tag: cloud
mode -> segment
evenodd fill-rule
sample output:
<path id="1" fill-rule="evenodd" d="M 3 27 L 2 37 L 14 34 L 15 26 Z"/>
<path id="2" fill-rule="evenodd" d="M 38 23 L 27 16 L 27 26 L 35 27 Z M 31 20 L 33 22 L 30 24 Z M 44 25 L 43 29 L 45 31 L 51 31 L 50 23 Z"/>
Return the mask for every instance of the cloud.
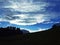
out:
<path id="1" fill-rule="evenodd" d="M 4 3 L 6 2 L 1 3 L 2 4 L 4 5 L 1 6 L 4 6 L 0 8 L 0 21 L 4 21 L 8 22 L 12 24 L 21 25 L 34 25 L 38 23 L 40 23 L 47 22 L 45 23 L 50 22 L 53 20 L 51 19 L 55 19 L 59 17 L 60 17 L 60 13 L 56 13 L 56 10 L 55 12 L 53 11 L 52 13 L 52 10 L 56 8 L 53 7 L 57 7 L 55 6 L 59 4 L 52 3 L 55 5 L 52 5 L 52 4 L 48 2 L 49 3 L 45 2 L 40 2 L 42 1 L 38 2 L 34 2 L 31 0 L 32 1 L 28 0 L 30 1 L 26 0 L 25 1 L 23 0 L 8 0 L 8 1 L 7 0 L 5 6 L 3 3 Z M 45 12 L 43 13 L 39 13 L 38 15 L 38 12 Z M 33 12 L 37 12 L 37 14 L 34 13 Z M 8 2 L 10 3 L 8 5 L 7 1 Z M 28 13 L 31 12 L 34 14 Z M 22 4 L 22 2 L 23 2 L 23 3 Z M 50 9 L 51 9 L 51 10 L 50 11 Z"/>
<path id="2" fill-rule="evenodd" d="M 43 22 L 43 24 L 49 24 L 60 23 L 59 21 L 55 22 L 51 21 L 46 21 L 48 22 Z"/>
<path id="3" fill-rule="evenodd" d="M 8 21 L 9 22 L 13 24 L 22 25 L 33 25 L 39 23 L 41 23 L 45 21 L 49 21 L 45 16 L 46 15 L 40 14 L 33 15 L 35 14 L 32 15 L 26 14 L 22 14 L 18 15 L 12 15 L 15 17 L 20 17 L 12 20 L 7 19 Z M 48 20 L 46 20 L 46 19 L 47 19 Z"/>
<path id="4" fill-rule="evenodd" d="M 24 1 L 24 0 L 21 0 L 20 1 L 18 0 L 16 1 L 16 0 L 15 1 L 14 0 L 12 1 L 12 0 L 10 0 L 8 1 L 11 4 L 8 6 L 8 5 L 4 6 L 4 8 L 1 8 L 2 10 L 1 10 L 3 12 L 0 19 L 1 19 L 1 21 L 7 21 L 7 22 L 10 22 L 11 24 L 17 24 L 17 25 L 33 25 L 38 23 L 41 23 L 45 21 L 44 15 L 43 14 L 30 14 L 30 13 L 28 13 L 28 12 L 37 12 L 37 11 L 43 11 L 46 5 L 48 4 L 44 2 L 41 2 L 41 3 L 36 3 L 37 2 L 33 3 L 33 1 L 32 0 L 31 1 L 26 0 Z M 22 14 L 18 14 L 17 12 L 27 12 L 28 14 L 24 14 L 22 13 Z M 2 17 L 2 15 L 4 16 Z M 22 3 L 22 2 L 24 2 Z M 37 15 L 39 15 L 37 16 Z M 4 13 L 5 12 L 5 13 Z M 2 18 L 2 19 L 1 19 Z M 44 19 L 43 18 L 44 18 Z"/>
<path id="5" fill-rule="evenodd" d="M 1 18 L 0 18 L 0 21 L 5 21 L 11 23 L 11 24 L 16 24 L 16 25 L 34 25 L 38 23 L 46 23 L 47 24 L 47 23 L 52 23 L 52 19 L 55 19 L 58 18 L 59 16 L 56 15 L 53 15 L 51 14 L 51 15 L 50 14 L 17 14 L 17 15 L 12 15 L 12 16 L 6 15 Z M 55 23 L 54 21 L 53 23 Z M 51 15 L 52 15 L 52 16 Z"/>
<path id="6" fill-rule="evenodd" d="M 33 3 L 33 1 L 32 0 L 31 1 L 28 1 L 28 0 L 21 0 L 21 1 L 18 0 L 18 1 L 9 1 L 11 3 L 11 5 L 7 6 L 4 7 L 4 8 L 12 8 L 13 9 L 13 11 L 20 11 L 20 12 L 36 12 L 36 11 L 42 11 L 44 9 L 44 7 L 48 5 L 47 3 L 43 2 L 42 3 L 41 2 L 36 4 L 36 3 Z M 19 2 L 18 1 L 19 1 Z"/>
<path id="7" fill-rule="evenodd" d="M 53 20 L 57 19 L 59 16 L 56 15 L 53 15 L 51 14 L 50 16 L 49 14 L 32 14 L 32 15 L 29 15 L 29 14 L 20 14 L 20 15 L 13 15 L 14 17 L 20 17 L 12 20 L 9 20 L 10 23 L 12 23 L 12 24 L 17 24 L 17 25 L 33 25 L 38 23 L 46 23 L 47 24 L 47 23 L 56 23 Z M 54 19 L 52 20 L 52 19 Z M 51 15 L 52 15 L 52 16 Z M 57 21 L 56 21 L 57 22 Z M 59 22 L 59 21 L 58 22 Z"/>

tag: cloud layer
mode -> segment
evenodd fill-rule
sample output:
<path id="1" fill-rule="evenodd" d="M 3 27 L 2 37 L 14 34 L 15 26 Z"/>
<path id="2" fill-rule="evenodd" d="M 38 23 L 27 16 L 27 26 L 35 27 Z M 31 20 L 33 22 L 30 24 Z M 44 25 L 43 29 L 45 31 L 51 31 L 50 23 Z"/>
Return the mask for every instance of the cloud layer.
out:
<path id="1" fill-rule="evenodd" d="M 46 22 L 47 23 L 47 22 L 51 22 L 54 19 L 54 20 L 59 18 L 60 19 L 59 17 L 60 16 L 58 12 L 56 12 L 56 10 L 53 9 L 56 9 L 56 6 L 59 6 L 59 4 L 58 3 L 55 4 L 55 3 L 53 3 L 52 2 L 50 3 L 50 2 L 44 2 L 44 1 L 41 1 L 39 2 L 39 1 L 35 2 L 33 0 L 29 0 L 29 1 L 28 0 L 8 0 L 8 1 L 6 0 L 6 1 L 3 0 L 3 1 L 2 0 L 0 1 L 0 5 L 1 7 L 0 7 L 0 21 L 5 21 L 11 23 L 11 24 L 17 24 L 17 25 L 34 25 L 38 23 L 43 23 Z M 57 10 L 57 11 L 60 11 L 60 10 Z M 37 13 L 37 14 L 34 14 Z M 1 4 L 3 4 L 1 5 Z M 52 3 L 52 4 L 51 3 Z M 53 5 L 52 5 L 53 4 Z M 53 11 L 53 12 L 52 11 Z"/>

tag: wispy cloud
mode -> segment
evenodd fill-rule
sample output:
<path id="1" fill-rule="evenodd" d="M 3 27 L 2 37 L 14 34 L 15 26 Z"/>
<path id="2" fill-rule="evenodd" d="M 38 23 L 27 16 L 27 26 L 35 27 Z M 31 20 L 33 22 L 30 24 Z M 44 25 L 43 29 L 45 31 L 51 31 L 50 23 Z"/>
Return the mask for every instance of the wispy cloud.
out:
<path id="1" fill-rule="evenodd" d="M 48 4 L 44 2 L 40 3 L 42 2 L 35 4 L 37 3 L 33 3 L 33 0 L 29 1 L 27 0 L 23 0 L 21 1 L 17 2 L 19 1 L 8 1 L 12 4 L 8 6 L 3 7 L 6 8 L 12 8 L 14 12 L 15 11 L 26 12 L 34 12 L 41 11 L 45 8 L 44 7 L 48 5 Z"/>
<path id="2" fill-rule="evenodd" d="M 45 20 L 44 16 L 46 15 L 37 14 L 35 15 L 30 16 L 32 15 L 26 14 L 22 14 L 20 15 L 13 15 L 19 17 L 19 19 L 17 19 L 9 21 L 11 23 L 19 25 L 34 25 L 35 24 L 44 22 Z"/>
<path id="3" fill-rule="evenodd" d="M 39 1 L 38 2 L 33 2 L 33 0 L 30 1 L 30 0 L 28 1 L 28 0 L 26 0 L 24 1 L 24 0 L 9 0 L 5 2 L 1 0 L 3 3 L 0 4 L 3 4 L 3 5 L 2 5 L 3 7 L 0 7 L 0 21 L 5 21 L 11 23 L 11 24 L 17 24 L 17 25 L 33 25 L 38 23 L 44 23 L 45 21 L 46 23 L 50 23 L 52 21 L 52 19 L 56 19 L 57 18 L 60 17 L 60 13 L 57 13 L 56 10 L 52 12 L 52 10 L 57 9 L 55 8 L 57 6 L 59 7 L 58 3 L 55 4 L 55 3 L 52 3 L 52 4 L 48 2 L 42 2 L 41 1 L 39 2 Z M 37 14 L 33 13 L 32 15 L 31 13 L 28 12 L 37 12 Z M 38 14 L 38 12 L 42 12 L 42 13 Z M 58 9 L 57 11 L 59 11 Z M 22 2 L 24 2 L 22 3 Z M 4 3 L 4 4 L 3 3 Z M 6 4 L 5 3 L 6 3 Z M 5 5 L 4 5 L 5 4 Z M 52 5 L 53 4 L 53 5 Z M 43 12 L 44 12 L 44 13 Z M 26 14 L 25 14 L 26 13 Z"/>
<path id="4" fill-rule="evenodd" d="M 7 16 L 6 16 L 0 19 L 0 21 L 6 21 L 11 23 L 11 24 L 24 25 L 33 25 L 39 23 L 47 23 L 45 24 L 50 23 L 56 23 L 51 20 L 54 19 L 55 19 L 59 17 L 59 16 L 52 15 L 52 16 L 48 14 L 49 15 L 45 14 L 31 14 L 33 15 L 29 14 L 17 14 L 19 15 Z M 57 22 L 57 21 L 56 20 L 56 22 Z M 58 20 L 58 22 L 59 22 L 59 21 Z"/>

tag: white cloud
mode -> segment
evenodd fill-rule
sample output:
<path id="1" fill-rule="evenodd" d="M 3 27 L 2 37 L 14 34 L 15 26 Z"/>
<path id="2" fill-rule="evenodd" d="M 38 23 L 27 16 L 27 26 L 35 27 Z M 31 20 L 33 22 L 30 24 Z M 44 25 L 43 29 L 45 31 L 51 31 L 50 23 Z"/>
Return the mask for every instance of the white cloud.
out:
<path id="1" fill-rule="evenodd" d="M 28 12 L 32 12 L 33 13 L 33 12 L 38 12 L 38 11 L 41 12 L 42 11 L 43 12 L 43 10 L 47 10 L 45 8 L 47 6 L 48 7 L 49 4 L 44 2 L 35 2 L 35 3 L 32 0 L 31 1 L 30 0 L 28 1 L 28 0 L 9 0 L 10 3 L 11 3 L 10 5 L 7 5 L 3 7 L 6 8 L 6 9 L 4 9 L 3 11 L 6 11 L 6 13 L 5 12 L 3 12 L 3 16 L 1 15 L 2 17 L 0 18 L 0 21 L 6 21 L 12 24 L 17 24 L 17 25 L 33 25 L 38 23 L 42 23 L 46 21 L 48 23 L 51 21 L 51 19 L 54 19 L 57 18 L 58 16 L 56 16 L 57 14 L 56 13 L 55 14 L 54 13 L 53 14 L 48 12 L 48 11 L 47 14 L 44 14 L 44 13 L 43 14 L 31 14 L 31 13 L 28 13 Z M 25 14 L 22 13 L 22 14 L 16 12 L 25 12 Z M 8 7 L 9 11 L 8 10 L 6 10 Z M 10 12 L 10 10 L 12 10 L 12 12 Z M 28 14 L 26 14 L 27 12 Z M 23 2 L 23 3 L 22 2 Z M 13 14 L 12 13 L 13 13 Z M 11 15 L 12 14 L 12 15 Z"/>
<path id="2" fill-rule="evenodd" d="M 60 23 L 59 21 L 54 22 L 52 21 L 48 21 L 43 23 L 44 24 L 49 24 Z"/>
<path id="3" fill-rule="evenodd" d="M 28 14 L 23 14 L 19 15 L 14 15 L 12 16 L 16 16 L 20 18 L 18 19 L 9 20 L 7 21 L 13 24 L 22 25 L 34 25 L 35 24 L 45 22 L 43 21 L 48 21 L 50 20 L 46 20 L 46 19 L 45 15 L 41 14 L 32 15 L 32 16 Z"/>
<path id="4" fill-rule="evenodd" d="M 27 14 L 15 14 L 17 15 L 13 15 L 9 17 L 10 16 L 6 16 L 2 18 L 0 18 L 0 21 L 6 21 L 12 24 L 21 25 L 33 25 L 39 23 L 45 23 L 45 24 L 49 23 L 53 23 L 55 22 L 51 22 L 51 19 L 54 19 L 58 17 L 56 16 L 53 18 L 52 17 L 51 15 L 43 14 L 31 14 L 33 15 Z M 17 18 L 13 19 L 15 18 L 13 17 L 19 17 Z M 5 19 L 5 17 L 6 17 L 6 18 Z M 7 19 L 7 17 L 8 17 L 8 18 Z M 11 20 L 10 21 L 10 19 L 11 19 Z"/>
<path id="5" fill-rule="evenodd" d="M 4 19 L 0 18 L 0 21 L 4 21 Z"/>
<path id="6" fill-rule="evenodd" d="M 44 2 L 36 2 L 38 3 L 35 2 L 34 4 L 33 0 L 28 0 L 30 1 L 26 0 L 9 0 L 9 4 L 10 3 L 12 4 L 4 6 L 4 8 L 9 8 L 13 13 L 13 15 L 9 15 L 8 17 L 8 14 L 1 18 L 3 19 L 0 21 L 7 21 L 11 23 L 11 24 L 24 25 L 33 25 L 38 23 L 42 23 L 42 22 L 46 21 L 46 18 L 44 14 L 33 14 L 27 13 L 29 14 L 18 14 L 14 15 L 15 12 L 13 11 L 24 12 L 34 12 L 41 11 L 45 10 L 45 7 L 49 5 L 48 4 Z M 19 17 L 17 18 L 14 17 Z M 7 11 L 7 13 L 8 13 L 8 12 Z"/>
<path id="7" fill-rule="evenodd" d="M 42 11 L 47 5 L 48 7 L 48 4 L 44 2 L 40 3 L 38 2 L 37 4 L 33 3 L 33 1 L 32 0 L 28 2 L 28 0 L 24 0 L 20 1 L 19 2 L 17 1 L 8 1 L 12 4 L 8 6 L 5 6 L 5 8 L 11 8 L 15 11 L 26 12 L 31 12 Z"/>
<path id="8" fill-rule="evenodd" d="M 45 14 L 30 14 L 32 15 L 28 14 L 15 14 L 17 15 L 13 15 L 9 17 L 8 15 L 7 17 L 7 15 L 1 18 L 0 17 L 0 21 L 6 21 L 12 24 L 21 25 L 34 25 L 38 23 L 48 24 L 49 23 L 58 23 L 56 22 L 51 22 L 53 21 L 50 19 L 55 19 L 59 16 L 57 16 L 52 17 L 53 15 L 52 16 L 48 14 L 49 15 Z M 14 18 L 17 17 L 19 18 Z M 10 21 L 10 19 L 11 19 L 11 20 Z"/>

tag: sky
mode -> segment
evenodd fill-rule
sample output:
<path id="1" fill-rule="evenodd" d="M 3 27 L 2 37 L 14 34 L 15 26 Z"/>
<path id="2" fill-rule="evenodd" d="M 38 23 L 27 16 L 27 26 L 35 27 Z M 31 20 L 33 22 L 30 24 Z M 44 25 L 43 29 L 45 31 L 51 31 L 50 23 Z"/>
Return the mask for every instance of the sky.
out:
<path id="1" fill-rule="evenodd" d="M 34 32 L 41 31 L 51 28 L 53 24 L 58 23 L 60 23 L 60 0 L 0 0 L 0 27 L 14 26 L 19 28 L 22 29 L 29 30 L 27 31 Z"/>

